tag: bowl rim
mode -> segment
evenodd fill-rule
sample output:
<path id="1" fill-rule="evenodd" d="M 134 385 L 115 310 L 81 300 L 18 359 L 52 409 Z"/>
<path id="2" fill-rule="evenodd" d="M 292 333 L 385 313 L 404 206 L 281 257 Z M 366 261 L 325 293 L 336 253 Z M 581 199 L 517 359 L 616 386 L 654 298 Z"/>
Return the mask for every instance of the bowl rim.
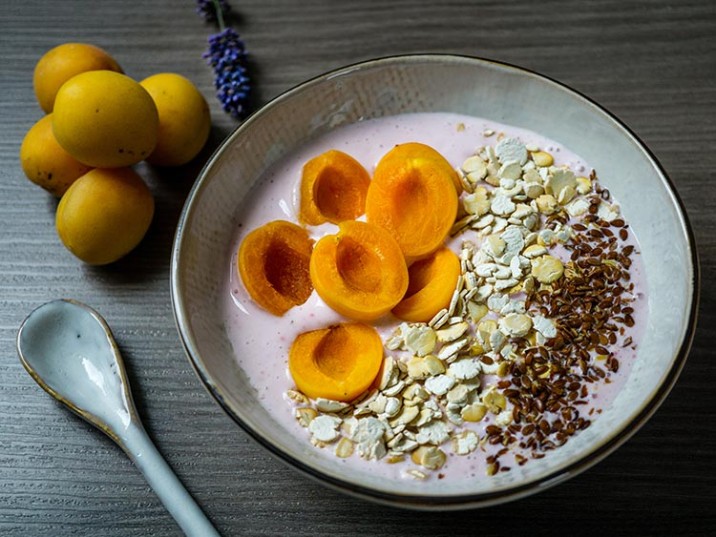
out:
<path id="1" fill-rule="evenodd" d="M 353 63 L 317 75 L 297 84 L 276 96 L 250 115 L 222 141 L 205 163 L 187 197 L 176 228 L 170 264 L 170 285 L 172 308 L 178 333 L 187 358 L 204 387 L 226 413 L 249 435 L 278 459 L 316 481 L 347 494 L 383 504 L 419 510 L 442 509 L 464 509 L 494 505 L 518 499 L 546 489 L 577 475 L 601 461 L 629 439 L 645 424 L 660 406 L 673 387 L 686 361 L 694 338 L 697 322 L 701 276 L 695 236 L 684 205 L 671 179 L 650 149 L 625 123 L 608 110 L 586 95 L 568 85 L 533 70 L 509 63 L 471 55 L 446 53 L 393 54 Z M 249 129 L 257 116 L 312 85 L 359 69 L 414 62 L 447 62 L 474 63 L 505 70 L 545 82 L 591 106 L 625 132 L 645 155 L 658 172 L 675 208 L 688 243 L 692 271 L 691 302 L 685 333 L 671 367 L 658 387 L 636 415 L 619 430 L 592 450 L 570 463 L 537 479 L 493 492 L 436 496 L 387 492 L 323 473 L 278 448 L 253 429 L 227 404 L 224 396 L 203 363 L 188 327 L 187 309 L 180 291 L 180 271 L 184 231 L 192 213 L 194 203 L 204 189 L 209 171 L 237 135 Z"/>

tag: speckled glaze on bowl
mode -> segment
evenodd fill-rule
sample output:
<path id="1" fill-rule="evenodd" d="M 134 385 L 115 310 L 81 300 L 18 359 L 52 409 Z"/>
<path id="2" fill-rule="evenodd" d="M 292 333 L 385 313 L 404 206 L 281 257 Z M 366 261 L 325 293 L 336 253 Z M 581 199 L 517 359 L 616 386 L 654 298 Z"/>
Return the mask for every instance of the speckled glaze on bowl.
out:
<path id="1" fill-rule="evenodd" d="M 698 297 L 698 264 L 693 234 L 672 184 L 655 158 L 627 127 L 594 102 L 559 83 L 523 69 L 483 59 L 448 55 L 418 55 L 385 58 L 346 67 L 317 77 L 279 96 L 236 129 L 210 159 L 190 194 L 178 225 L 171 266 L 171 293 L 179 333 L 193 367 L 212 396 L 241 427 L 283 461 L 327 485 L 364 498 L 405 507 L 425 509 L 453 509 L 493 505 L 543 490 L 578 474 L 608 455 L 643 425 L 669 393 L 687 357 L 695 326 Z M 458 482 L 397 480 L 389 481 L 346 467 L 319 450 L 307 449 L 279 425 L 259 402 L 239 366 L 226 334 L 218 304 L 242 201 L 267 168 L 312 136 L 361 120 L 409 112 L 451 112 L 481 117 L 530 130 L 561 143 L 596 167 L 602 181 L 621 203 L 623 213 L 640 239 L 649 293 L 649 321 L 632 373 L 613 405 L 588 428 L 543 459 L 488 479 Z"/>

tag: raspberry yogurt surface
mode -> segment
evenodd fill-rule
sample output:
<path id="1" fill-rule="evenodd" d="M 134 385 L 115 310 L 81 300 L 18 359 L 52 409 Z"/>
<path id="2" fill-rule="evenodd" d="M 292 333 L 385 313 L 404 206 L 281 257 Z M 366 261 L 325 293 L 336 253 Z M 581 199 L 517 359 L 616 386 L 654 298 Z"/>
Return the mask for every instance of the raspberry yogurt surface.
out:
<path id="1" fill-rule="evenodd" d="M 259 182 L 240 210 L 242 218 L 227 266 L 222 310 L 237 359 L 260 400 L 279 424 L 309 448 L 392 479 L 473 479 L 505 472 L 543 457 L 589 426 L 613 400 L 629 374 L 646 321 L 646 288 L 637 241 L 610 193 L 600 185 L 597 171 L 563 146 L 533 132 L 473 117 L 442 113 L 400 115 L 357 122 L 310 141 L 273 166 Z M 450 304 L 427 323 L 406 323 L 388 314 L 373 323 L 384 343 L 384 366 L 372 388 L 351 403 L 310 399 L 298 392 L 286 366 L 290 347 L 298 334 L 349 321 L 329 308 L 315 293 L 280 317 L 264 311 L 252 301 L 236 271 L 236 251 L 248 232 L 275 219 L 298 222 L 302 166 L 310 159 L 333 148 L 350 154 L 371 174 L 380 158 L 397 144 L 419 142 L 434 148 L 457 169 L 463 188 L 458 216 L 446 243 L 461 259 L 461 274 Z M 334 224 L 307 227 L 313 240 L 337 231 Z"/>

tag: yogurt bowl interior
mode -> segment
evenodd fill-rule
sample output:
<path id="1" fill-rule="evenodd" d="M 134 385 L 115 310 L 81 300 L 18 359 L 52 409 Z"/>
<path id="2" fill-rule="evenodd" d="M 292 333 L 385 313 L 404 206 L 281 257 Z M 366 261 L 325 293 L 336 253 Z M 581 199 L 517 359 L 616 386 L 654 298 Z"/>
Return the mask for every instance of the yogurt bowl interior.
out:
<path id="1" fill-rule="evenodd" d="M 554 81 L 515 67 L 476 58 L 440 55 L 424 55 L 387 58 L 347 67 L 313 79 L 280 96 L 250 118 L 228 137 L 205 167 L 189 197 L 178 228 L 172 259 L 171 290 L 177 325 L 191 363 L 205 386 L 229 415 L 252 436 L 282 460 L 326 484 L 369 499 L 417 508 L 458 508 L 490 505 L 533 493 L 566 479 L 593 465 L 630 437 L 654 412 L 673 385 L 686 358 L 694 328 L 698 289 L 698 272 L 693 238 L 681 205 L 665 173 L 644 145 L 614 117 L 586 98 Z M 426 112 L 461 114 L 532 131 L 563 146 L 597 169 L 600 183 L 619 201 L 622 214 L 638 239 L 647 290 L 643 332 L 629 376 L 610 406 L 587 428 L 543 458 L 493 476 L 478 475 L 469 479 L 386 479 L 366 466 L 346 464 L 329 450 L 315 448 L 285 425 L 267 405 L 284 403 L 265 401 L 240 365 L 241 346 L 237 346 L 221 304 L 226 301 L 226 280 L 234 269 L 235 239 L 247 202 L 268 170 L 309 141 L 347 125 L 383 117 Z M 270 331 L 257 337 L 268 347 L 276 344 L 276 335 Z M 285 366 L 269 376 L 285 377 Z"/>

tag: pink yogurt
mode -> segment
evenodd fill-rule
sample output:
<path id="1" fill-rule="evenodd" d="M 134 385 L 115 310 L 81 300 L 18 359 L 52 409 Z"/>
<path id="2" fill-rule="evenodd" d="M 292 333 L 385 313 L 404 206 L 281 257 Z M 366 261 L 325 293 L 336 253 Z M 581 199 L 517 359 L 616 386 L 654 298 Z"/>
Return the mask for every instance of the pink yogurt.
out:
<path id="1" fill-rule="evenodd" d="M 563 146 L 529 131 L 474 117 L 443 113 L 401 115 L 363 121 L 337 129 L 328 134 L 309 141 L 270 169 L 241 209 L 242 220 L 236 232 L 231 259 L 227 261 L 224 301 L 220 304 L 239 363 L 254 388 L 258 397 L 279 424 L 309 449 L 320 449 L 310 445 L 309 434 L 294 418 L 294 409 L 285 396 L 286 391 L 295 387 L 286 366 L 289 348 L 298 334 L 348 320 L 333 311 L 314 293 L 305 304 L 293 308 L 282 317 L 273 316 L 255 305 L 246 292 L 235 270 L 236 252 L 241 241 L 248 232 L 272 220 L 282 219 L 297 222 L 298 197 L 302 167 L 306 161 L 330 149 L 342 150 L 357 159 L 371 174 L 380 158 L 397 143 L 421 142 L 435 148 L 456 168 L 480 146 L 495 145 L 497 133 L 518 138 L 527 145 L 533 144 L 553 155 L 557 166 L 566 164 L 578 175 L 588 175 L 592 168 Z M 620 363 L 619 373 L 611 375 L 610 384 L 590 385 L 594 410 L 608 407 L 627 378 L 637 353 L 632 347 L 620 348 L 616 356 Z M 449 458 L 440 472 L 443 478 L 453 480 L 484 478 L 486 453 L 479 449 L 466 456 L 455 455 L 449 446 L 443 448 Z M 638 342 L 646 324 L 646 289 L 641 257 L 636 255 L 631 270 L 637 299 L 633 305 L 636 324 L 626 335 Z M 347 459 L 337 459 L 346 464 L 362 466 L 371 473 L 393 479 L 408 478 L 405 470 L 416 467 L 409 461 L 398 464 L 363 460 L 356 454 Z M 400 321 L 388 315 L 376 326 L 384 339 Z M 308 229 L 315 240 L 338 229 L 330 223 Z M 334 457 L 332 447 L 322 449 L 326 457 Z M 629 240 L 636 245 L 632 232 Z M 459 248 L 459 240 L 451 245 Z"/>

